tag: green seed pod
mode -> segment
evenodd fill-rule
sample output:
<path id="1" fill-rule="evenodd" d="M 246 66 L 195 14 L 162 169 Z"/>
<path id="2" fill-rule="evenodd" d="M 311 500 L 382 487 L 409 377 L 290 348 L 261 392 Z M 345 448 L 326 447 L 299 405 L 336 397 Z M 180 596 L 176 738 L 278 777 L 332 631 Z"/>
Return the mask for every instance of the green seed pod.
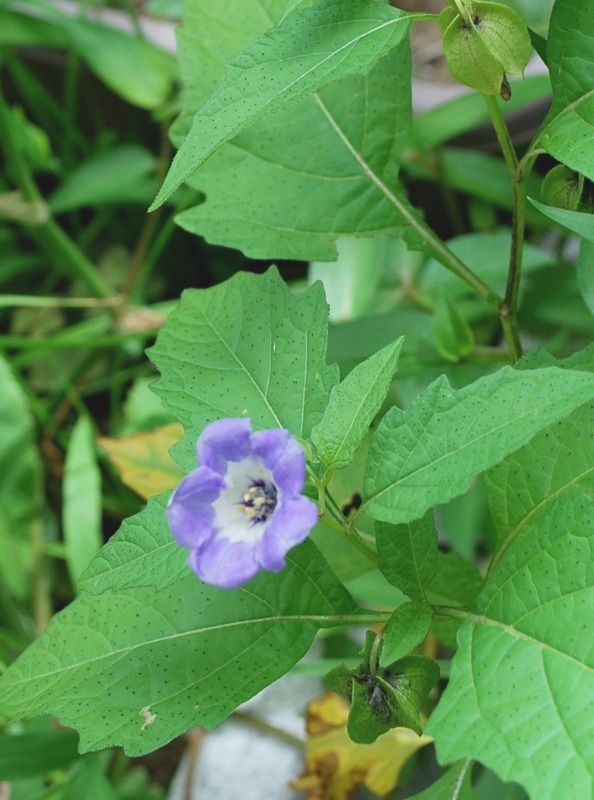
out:
<path id="1" fill-rule="evenodd" d="M 551 169 L 543 180 L 541 188 L 541 201 L 547 205 L 573 211 L 579 210 L 584 187 L 584 176 L 563 165 L 559 164 Z"/>
<path id="2" fill-rule="evenodd" d="M 505 73 L 522 74 L 530 56 L 531 46 L 528 30 L 518 15 L 506 6 L 482 0 L 467 1 L 458 0 L 454 8 L 451 4 L 443 10 L 440 16 L 440 27 L 443 32 L 443 49 L 450 71 L 461 82 L 485 94 L 500 94 L 507 100 L 511 94 Z"/>

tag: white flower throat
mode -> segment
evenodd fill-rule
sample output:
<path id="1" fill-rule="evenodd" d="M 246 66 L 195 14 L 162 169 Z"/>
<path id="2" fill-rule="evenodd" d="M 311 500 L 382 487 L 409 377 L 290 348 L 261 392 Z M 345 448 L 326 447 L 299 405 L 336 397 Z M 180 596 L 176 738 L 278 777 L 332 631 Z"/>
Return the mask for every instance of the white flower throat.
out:
<path id="1" fill-rule="evenodd" d="M 279 502 L 279 493 L 270 470 L 266 469 L 259 459 L 248 458 L 239 462 L 229 462 L 226 475 L 226 487 L 213 503 L 215 514 L 215 523 L 219 535 L 233 543 L 240 542 L 253 544 L 260 539 L 271 516 Z"/>

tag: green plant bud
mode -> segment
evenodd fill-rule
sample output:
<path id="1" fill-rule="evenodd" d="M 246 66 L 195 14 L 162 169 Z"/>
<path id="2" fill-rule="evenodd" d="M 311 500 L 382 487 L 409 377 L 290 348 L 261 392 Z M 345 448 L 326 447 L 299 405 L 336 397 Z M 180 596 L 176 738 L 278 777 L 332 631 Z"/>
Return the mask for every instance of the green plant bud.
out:
<path id="1" fill-rule="evenodd" d="M 485 94 L 499 94 L 507 100 L 511 95 L 505 73 L 522 74 L 530 56 L 531 48 L 530 38 L 526 27 L 519 16 L 509 8 L 500 4 L 476 0 L 470 9 L 468 4 L 463 5 L 465 14 L 449 5 L 440 15 L 440 27 L 444 33 L 443 40 L 444 53 L 451 72 L 461 82 Z"/>
<path id="2" fill-rule="evenodd" d="M 584 187 L 584 176 L 560 164 L 550 170 L 543 180 L 541 188 L 541 201 L 547 205 L 573 211 L 579 210 Z"/>
<path id="3" fill-rule="evenodd" d="M 451 362 L 457 362 L 469 355 L 474 346 L 474 336 L 471 328 L 456 306 L 447 296 L 444 292 L 440 292 L 436 302 L 433 320 L 433 330 L 435 346 L 442 357 Z"/>

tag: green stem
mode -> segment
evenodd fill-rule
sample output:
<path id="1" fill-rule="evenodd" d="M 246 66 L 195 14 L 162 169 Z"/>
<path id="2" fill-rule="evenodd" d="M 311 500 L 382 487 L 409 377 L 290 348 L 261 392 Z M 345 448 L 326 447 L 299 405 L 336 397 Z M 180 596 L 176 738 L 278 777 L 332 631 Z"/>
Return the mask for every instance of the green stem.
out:
<path id="1" fill-rule="evenodd" d="M 329 513 L 326 513 L 321 521 L 328 527 L 341 535 L 351 543 L 376 567 L 379 565 L 379 559 L 376 553 L 371 550 L 363 541 L 354 528 L 345 529 L 345 527 Z"/>
<path id="2" fill-rule="evenodd" d="M 401 218 L 422 240 L 433 256 L 447 268 L 466 282 L 488 303 L 497 311 L 501 302 L 499 295 L 495 292 L 467 267 L 445 244 L 410 205 L 396 194 L 390 188 L 372 168 L 357 149 L 350 141 L 329 109 L 319 95 L 314 95 L 315 100 L 340 140 L 358 164 L 362 172 L 374 184 L 387 200 L 397 211 Z"/>
<path id="3" fill-rule="evenodd" d="M 117 305 L 123 303 L 123 296 L 113 296 L 105 299 L 91 298 L 72 298 L 50 297 L 40 297 L 28 295 L 2 295 L 0 298 L 0 307 L 61 308 L 103 308 Z"/>
<path id="4" fill-rule="evenodd" d="M 98 297 L 109 298 L 113 293 L 109 285 L 104 282 L 97 272 L 94 266 L 50 216 L 50 212 L 38 190 L 26 160 L 23 155 L 10 111 L 0 90 L 0 144 L 3 148 L 8 172 L 13 178 L 27 204 L 31 207 L 31 224 L 23 223 L 24 230 L 34 240 L 56 265 L 72 276 L 80 278 Z M 45 213 L 38 213 L 41 207 Z"/>
<path id="5" fill-rule="evenodd" d="M 476 620 L 477 615 L 466 611 L 464 609 L 456 607 L 433 605 L 432 607 L 434 615 L 455 619 L 462 621 L 471 620 Z"/>
<path id="6" fill-rule="evenodd" d="M 94 338 L 90 336 L 76 336 L 55 335 L 51 337 L 30 337 L 6 335 L 0 335 L 0 352 L 6 349 L 21 349 L 29 351 L 33 351 L 29 357 L 21 357 L 21 365 L 39 357 L 40 353 L 54 350 L 93 349 L 113 348 L 131 340 L 155 338 L 157 331 L 157 327 L 154 328 L 123 333 L 106 334 L 99 334 Z"/>
<path id="7" fill-rule="evenodd" d="M 495 95 L 483 95 L 488 109 L 493 127 L 505 161 L 512 177 L 514 176 L 518 163 L 517 156 L 506 124 L 498 101 Z"/>
<path id="8" fill-rule="evenodd" d="M 500 147 L 512 181 L 512 218 L 511 243 L 507 284 L 504 298 L 499 307 L 499 314 L 511 361 L 515 363 L 522 356 L 522 347 L 517 318 L 517 310 L 521 277 L 525 222 L 525 188 L 527 175 L 519 162 L 506 124 L 496 97 L 492 95 L 485 95 L 486 102 Z"/>
<path id="9" fill-rule="evenodd" d="M 383 633 L 376 635 L 371 648 L 369 660 L 369 669 L 372 676 L 375 676 L 377 670 L 379 653 L 382 644 L 384 639 Z"/>
<path id="10" fill-rule="evenodd" d="M 425 223 L 420 220 L 415 228 L 431 248 L 436 257 L 444 266 L 464 280 L 487 302 L 494 308 L 498 308 L 502 299 L 463 263 Z"/>
<path id="11" fill-rule="evenodd" d="M 512 235 L 512 247 L 510 265 L 510 272 L 505 297 L 505 302 L 515 309 L 517 305 L 524 240 L 525 225 L 526 185 L 537 154 L 528 153 L 517 164 L 514 177 Z"/>
<path id="12" fill-rule="evenodd" d="M 249 713 L 240 711 L 235 711 L 232 716 L 232 719 L 242 723 L 259 732 L 271 736 L 276 739 L 284 742 L 294 747 L 300 751 L 304 751 L 304 743 L 301 739 L 278 727 L 269 723 L 265 720 L 257 717 Z"/>
<path id="13" fill-rule="evenodd" d="M 462 0 L 454 0 L 456 6 L 460 15 L 464 21 L 468 24 L 472 24 L 472 17 L 468 9 Z"/>
<path id="14" fill-rule="evenodd" d="M 52 218 L 38 225 L 24 226 L 25 231 L 41 248 L 50 258 L 55 265 L 72 278 L 78 278 L 94 293 L 100 298 L 107 299 L 113 297 L 113 290 L 101 277 L 97 271 L 95 266 Z"/>

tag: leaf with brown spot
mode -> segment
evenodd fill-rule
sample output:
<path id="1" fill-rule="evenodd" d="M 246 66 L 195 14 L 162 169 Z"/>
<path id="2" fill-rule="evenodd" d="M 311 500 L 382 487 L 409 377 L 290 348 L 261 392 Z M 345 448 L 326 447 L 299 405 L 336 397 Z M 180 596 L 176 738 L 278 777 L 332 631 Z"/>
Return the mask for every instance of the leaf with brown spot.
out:
<path id="1" fill-rule="evenodd" d="M 168 452 L 171 446 L 181 439 L 183 432 L 182 426 L 177 423 L 172 423 L 145 432 L 117 438 L 99 437 L 97 441 L 106 453 L 117 471 L 123 483 L 145 499 L 162 493 L 175 487 L 183 477 L 183 473 L 179 466 L 173 461 Z"/>

